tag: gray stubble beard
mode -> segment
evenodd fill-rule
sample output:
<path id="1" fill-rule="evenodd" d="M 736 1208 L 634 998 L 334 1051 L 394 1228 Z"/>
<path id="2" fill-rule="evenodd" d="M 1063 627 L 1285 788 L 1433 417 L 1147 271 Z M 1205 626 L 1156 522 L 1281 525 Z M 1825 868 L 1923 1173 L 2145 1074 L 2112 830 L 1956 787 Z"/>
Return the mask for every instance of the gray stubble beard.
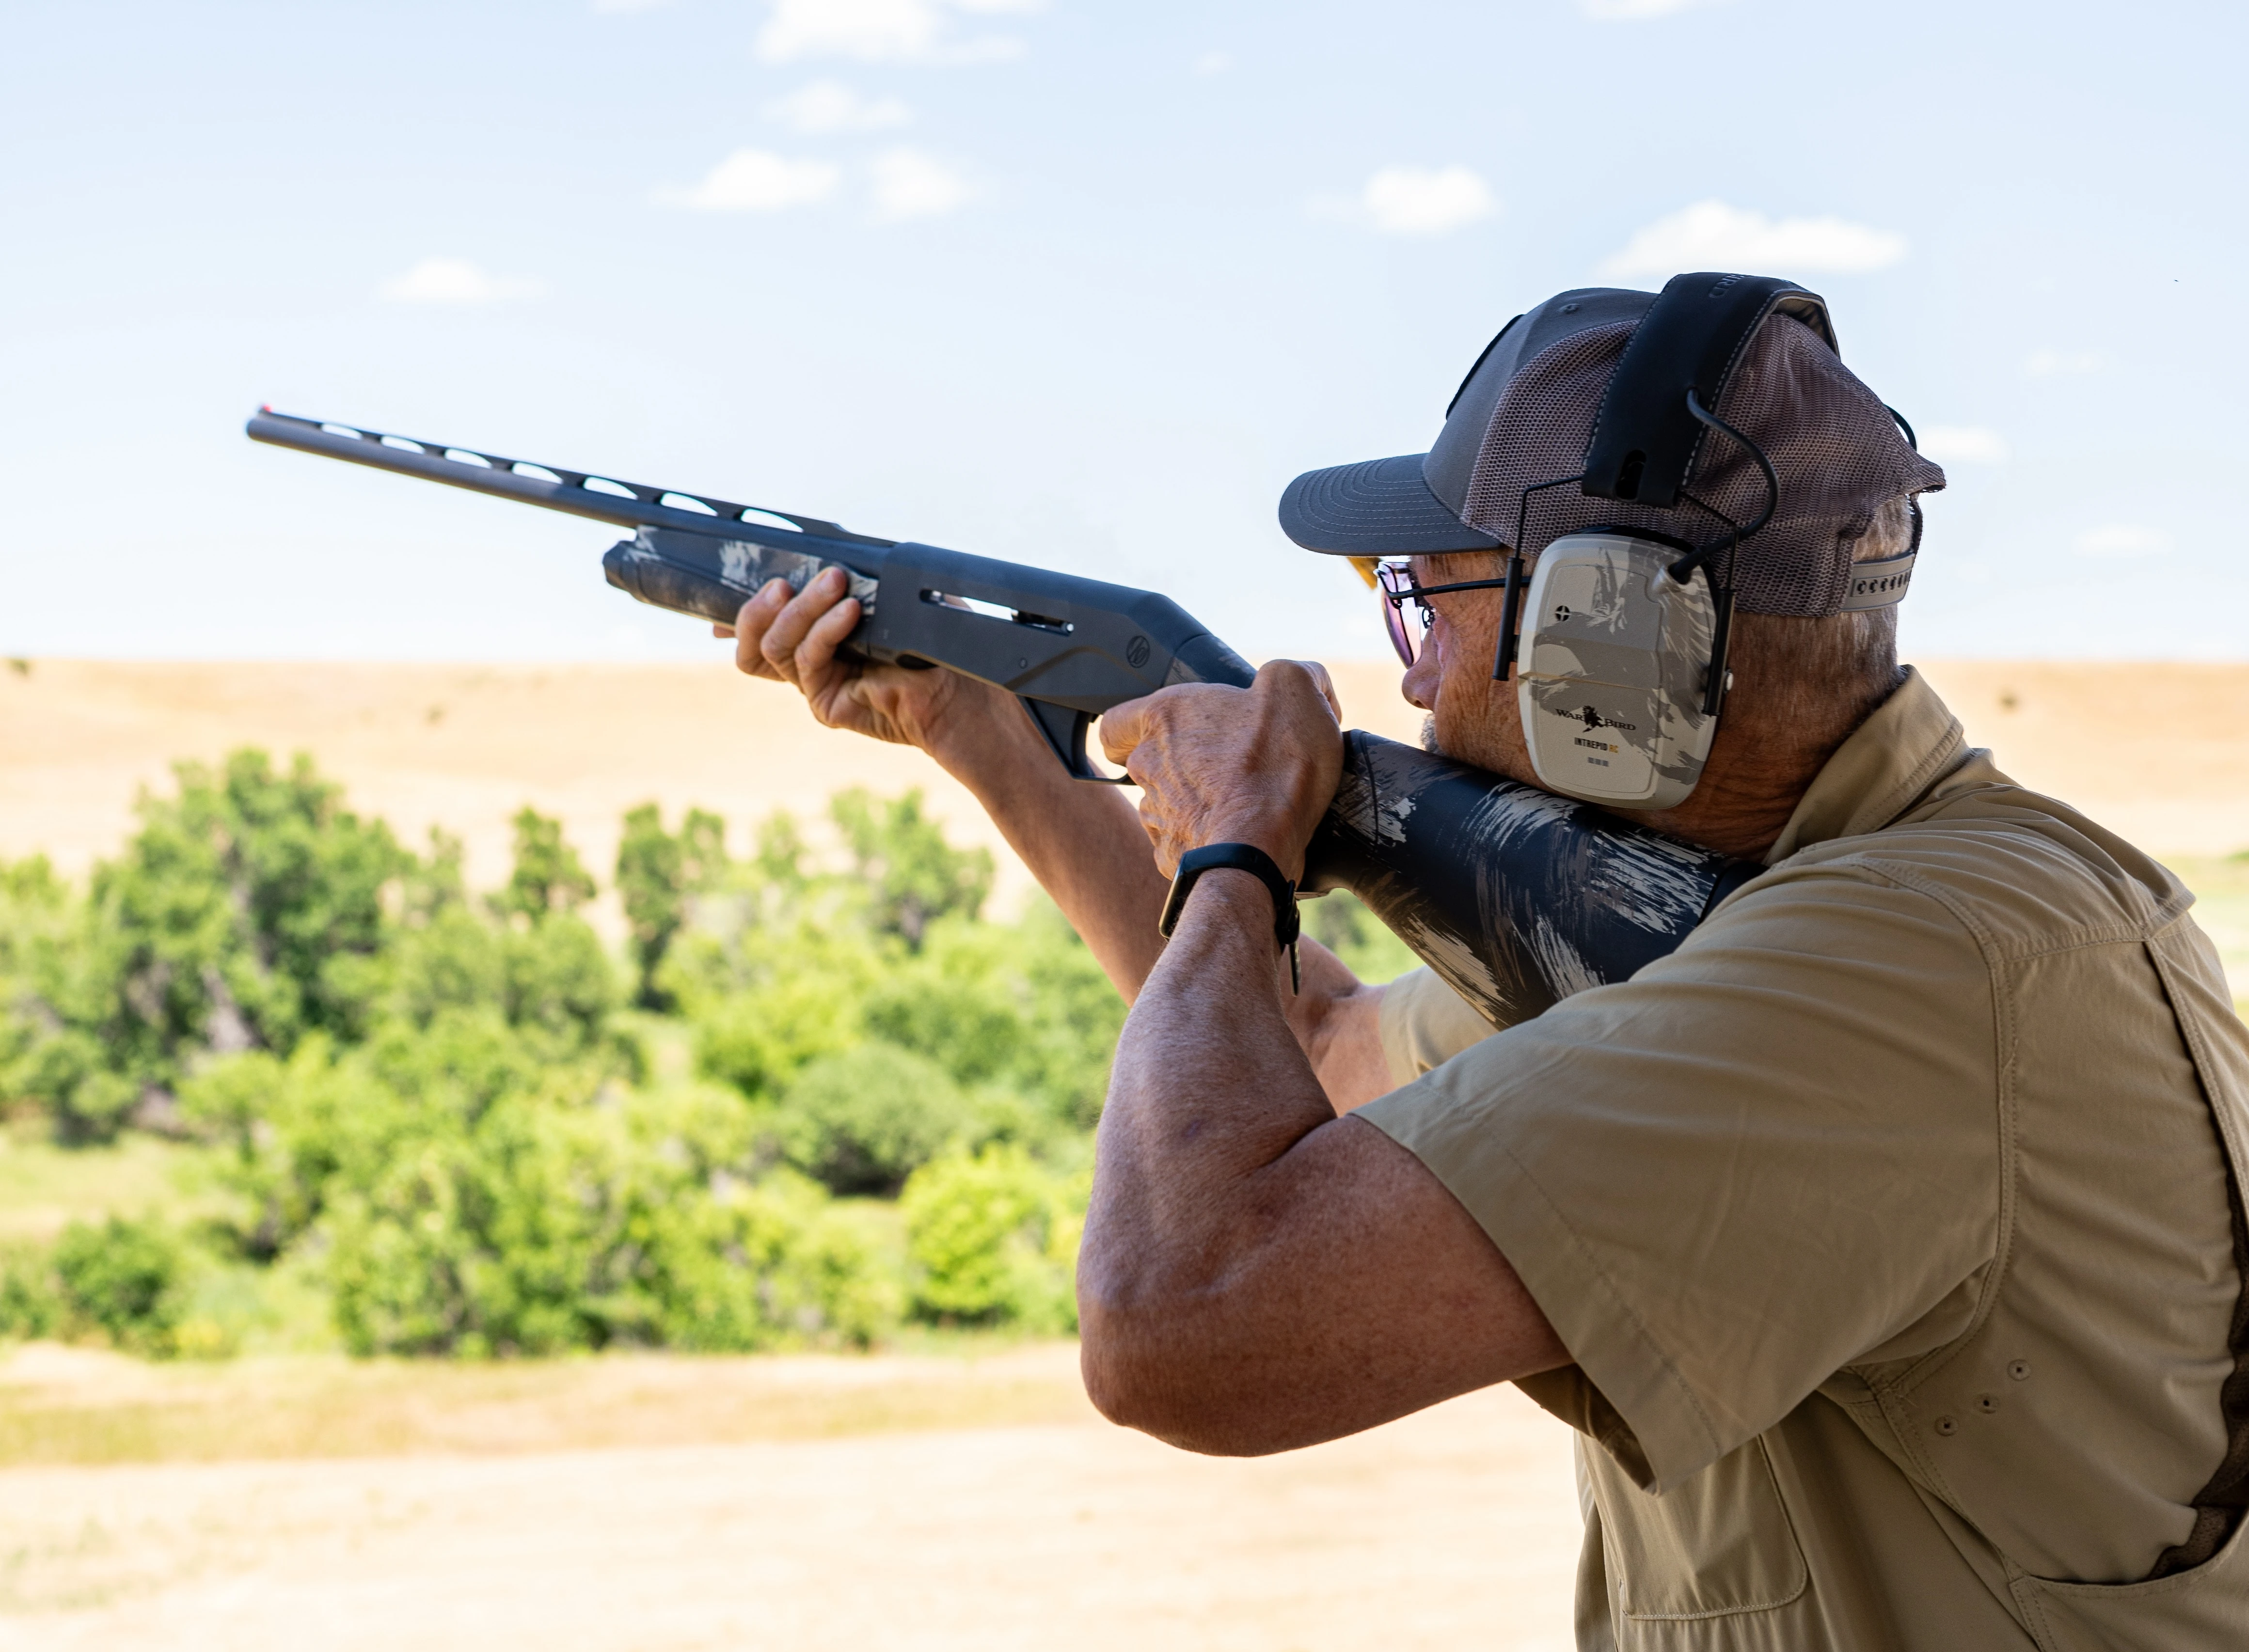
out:
<path id="1" fill-rule="evenodd" d="M 1436 722 L 1433 712 L 1425 716 L 1420 730 L 1420 744 L 1423 750 L 1428 754 L 1441 757 L 1446 755 L 1437 737 Z"/>

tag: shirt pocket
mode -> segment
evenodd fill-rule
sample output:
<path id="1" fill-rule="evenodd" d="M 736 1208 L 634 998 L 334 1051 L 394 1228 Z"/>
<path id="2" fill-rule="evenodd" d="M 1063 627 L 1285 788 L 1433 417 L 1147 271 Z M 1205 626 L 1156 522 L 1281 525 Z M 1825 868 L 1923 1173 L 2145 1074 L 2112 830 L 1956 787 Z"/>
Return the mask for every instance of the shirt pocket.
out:
<path id="1" fill-rule="evenodd" d="M 1644 1492 L 1606 1463 L 1595 1482 L 1620 1613 L 1639 1623 L 1708 1619 L 1774 1609 L 1797 1600 L 1807 1587 L 1807 1568 L 1762 1439 L 1751 1441 L 1661 1497 Z"/>
<path id="2" fill-rule="evenodd" d="M 2021 1574 L 2010 1584 L 2021 1614 L 2043 1652 L 2199 1652 L 2200 1649 L 2232 1649 L 2249 1645 L 2249 1518 L 2239 1523 L 2225 1546 L 2202 1566 L 2161 1579 L 2133 1584 L 2107 1585 L 2067 1582 Z"/>

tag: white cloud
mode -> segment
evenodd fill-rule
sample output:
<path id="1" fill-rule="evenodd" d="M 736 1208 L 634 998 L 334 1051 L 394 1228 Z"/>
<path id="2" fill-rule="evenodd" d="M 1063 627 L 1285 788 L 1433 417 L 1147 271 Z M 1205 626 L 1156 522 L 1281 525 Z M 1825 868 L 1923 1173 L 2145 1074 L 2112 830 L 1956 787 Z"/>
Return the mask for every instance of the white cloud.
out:
<path id="1" fill-rule="evenodd" d="M 1210 76 L 1224 72 L 1233 66 L 1233 59 L 1229 53 L 1219 51 L 1210 51 L 1201 54 L 1194 59 L 1191 66 L 1192 72 L 1198 76 Z"/>
<path id="2" fill-rule="evenodd" d="M 1379 169 L 1366 182 L 1358 203 L 1375 229 L 1384 233 L 1425 235 L 1446 233 L 1492 213 L 1496 204 L 1484 180 L 1465 166 L 1455 165 L 1436 169 L 1395 166 Z"/>
<path id="3" fill-rule="evenodd" d="M 1603 21 L 1645 20 L 1669 16 L 1703 5 L 1716 3 L 1720 0 L 1580 0 L 1580 10 L 1590 18 Z"/>
<path id="4" fill-rule="evenodd" d="M 970 198 L 971 191 L 965 179 L 943 162 L 914 149 L 899 147 L 878 156 L 872 164 L 873 191 L 877 216 L 890 220 L 941 216 L 955 210 Z"/>
<path id="5" fill-rule="evenodd" d="M 2029 376 L 2039 377 L 2087 374 L 2097 372 L 2107 366 L 2108 359 L 2102 353 L 2088 351 L 2067 352 L 2051 347 L 2042 347 L 2032 352 L 2025 359 L 2024 370 Z"/>
<path id="6" fill-rule="evenodd" d="M 720 212 L 776 211 L 812 203 L 829 196 L 840 179 L 838 168 L 824 161 L 785 157 L 767 151 L 745 148 L 732 152 L 691 189 L 666 189 L 657 194 L 660 203 L 700 211 Z"/>
<path id="7" fill-rule="evenodd" d="M 1026 49 L 1021 40 L 998 36 L 955 39 L 952 12 L 982 14 L 1031 12 L 1041 9 L 1042 0 L 773 0 L 772 11 L 755 44 L 758 56 L 766 62 L 781 63 L 822 56 L 839 56 L 863 60 L 947 63 L 989 62 L 1020 57 Z"/>
<path id="8" fill-rule="evenodd" d="M 2171 548 L 2171 537 L 2159 530 L 2136 524 L 2112 524 L 2088 530 L 2078 536 L 2074 547 L 2080 556 L 2114 559 L 2137 559 L 2167 553 Z"/>
<path id="9" fill-rule="evenodd" d="M 1919 452 L 1942 464 L 1995 465 L 2005 463 L 2012 456 L 2011 446 L 1998 432 L 1987 427 L 1932 425 L 1918 431 Z"/>
<path id="10" fill-rule="evenodd" d="M 768 115 L 803 134 L 820 135 L 884 130 L 908 124 L 913 116 L 906 104 L 895 98 L 868 99 L 834 80 L 815 81 L 767 107 Z"/>
<path id="11" fill-rule="evenodd" d="M 1888 267 L 1905 257 L 1909 245 L 1902 236 L 1832 216 L 1770 219 L 1757 212 L 1706 199 L 1639 230 L 1622 250 L 1600 264 L 1599 275 L 1608 278 L 1660 276 L 1699 270 L 1799 273 L 1860 273 Z"/>
<path id="12" fill-rule="evenodd" d="M 540 296 L 544 290 L 541 284 L 528 279 L 493 276 L 467 259 L 432 255 L 423 258 L 382 287 L 380 296 L 389 302 L 439 306 L 475 307 Z"/>

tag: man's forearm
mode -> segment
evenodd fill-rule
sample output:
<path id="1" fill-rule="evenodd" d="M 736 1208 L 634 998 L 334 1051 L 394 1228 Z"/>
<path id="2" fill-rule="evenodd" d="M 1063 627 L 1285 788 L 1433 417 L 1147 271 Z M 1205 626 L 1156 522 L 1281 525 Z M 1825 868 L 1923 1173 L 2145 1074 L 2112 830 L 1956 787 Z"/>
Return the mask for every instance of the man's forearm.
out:
<path id="1" fill-rule="evenodd" d="M 1111 1418 L 1195 1450 L 1241 1455 L 1289 1449 L 1366 1428 L 1462 1391 L 1564 1363 L 1567 1358 L 1505 1260 L 1461 1205 L 1416 1159 L 1368 1124 L 1336 1116 L 1281 1012 L 1269 897 L 1247 874 L 1207 873 L 1126 1026 L 1101 1128 L 1095 1186 L 1078 1270 L 1083 1369 L 1090 1395 Z"/>

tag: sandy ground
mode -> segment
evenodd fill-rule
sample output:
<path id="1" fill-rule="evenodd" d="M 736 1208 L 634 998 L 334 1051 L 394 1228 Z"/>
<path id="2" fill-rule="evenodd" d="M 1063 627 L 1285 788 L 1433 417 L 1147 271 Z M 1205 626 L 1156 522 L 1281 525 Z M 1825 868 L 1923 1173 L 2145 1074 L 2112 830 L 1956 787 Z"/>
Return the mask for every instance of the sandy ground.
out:
<path id="1" fill-rule="evenodd" d="M 492 884 L 506 874 L 508 816 L 527 801 L 560 817 L 604 881 L 623 810 L 653 798 L 672 816 L 691 802 L 725 812 L 738 832 L 777 805 L 815 816 L 836 789 L 861 784 L 887 793 L 919 785 L 958 839 L 1001 846 L 971 799 L 916 752 L 820 730 L 793 695 L 712 666 L 487 666 L 41 661 L 22 673 L 0 666 L 0 858 L 45 851 L 73 873 L 113 850 L 129 830 L 136 788 L 169 789 L 175 758 L 215 759 L 237 744 L 312 752 L 361 810 L 383 814 L 413 843 L 434 823 L 466 838 L 471 882 Z M 1926 670 L 1970 728 L 2019 779 L 2069 799 L 2157 853 L 2215 855 L 2249 846 L 2249 665 L 2142 665 L 1938 661 Z M 1397 698 L 1395 667 L 1364 662 L 1334 666 L 1349 723 L 1399 738 L 1415 738 L 1420 716 Z M 1004 888 L 1020 889 L 1022 875 L 1002 852 Z"/>
<path id="2" fill-rule="evenodd" d="M 534 1646 L 557 1652 L 668 1652 L 673 1649 L 1222 1649 L 1489 1648 L 1499 1652 L 1559 1652 L 1569 1645 L 1569 1587 L 1579 1532 L 1565 1429 L 1507 1388 L 1471 1395 L 1351 1440 L 1249 1463 L 1196 1458 L 1104 1424 L 1076 1397 L 1062 1420 L 969 1429 L 594 1450 L 0 1470 L 0 1649 L 63 1652 L 477 1648 Z M 1049 1346 L 994 1362 L 1010 1381 L 1073 1393 L 1074 1349 Z M 818 1383 L 821 1362 L 796 1361 L 794 1381 Z"/>

